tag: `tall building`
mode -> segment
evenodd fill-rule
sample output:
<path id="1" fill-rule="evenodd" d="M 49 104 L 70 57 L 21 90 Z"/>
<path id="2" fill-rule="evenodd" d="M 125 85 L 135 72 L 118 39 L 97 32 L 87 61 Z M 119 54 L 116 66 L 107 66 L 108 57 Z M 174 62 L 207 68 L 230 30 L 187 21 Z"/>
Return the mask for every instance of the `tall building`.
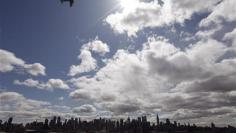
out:
<path id="1" fill-rule="evenodd" d="M 147 121 L 147 117 L 146 116 L 142 116 L 142 123 L 146 123 Z"/>
<path id="2" fill-rule="evenodd" d="M 167 117 L 166 121 L 166 125 L 171 125 L 170 121 Z"/>
<path id="3" fill-rule="evenodd" d="M 157 113 L 156 120 L 157 123 L 156 123 L 158 127 L 160 123 L 159 122 L 159 117 Z"/>

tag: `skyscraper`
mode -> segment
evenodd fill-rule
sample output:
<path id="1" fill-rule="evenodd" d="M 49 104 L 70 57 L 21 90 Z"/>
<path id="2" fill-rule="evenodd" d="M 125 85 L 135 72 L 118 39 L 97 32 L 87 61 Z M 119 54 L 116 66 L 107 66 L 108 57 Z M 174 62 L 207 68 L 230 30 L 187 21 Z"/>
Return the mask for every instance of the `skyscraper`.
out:
<path id="1" fill-rule="evenodd" d="M 157 124 L 156 122 L 157 126 L 159 126 L 159 117 L 157 113 L 156 120 Z"/>

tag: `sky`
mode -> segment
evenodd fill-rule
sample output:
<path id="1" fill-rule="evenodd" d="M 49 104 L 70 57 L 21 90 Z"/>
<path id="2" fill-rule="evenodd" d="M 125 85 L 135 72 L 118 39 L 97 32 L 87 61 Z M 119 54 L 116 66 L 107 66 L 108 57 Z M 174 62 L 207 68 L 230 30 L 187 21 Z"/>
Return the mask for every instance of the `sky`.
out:
<path id="1" fill-rule="evenodd" d="M 200 125 L 206 125 L 213 122 L 217 125 L 221 126 L 230 124 L 236 126 L 236 20 L 235 0 L 122 0 L 75 0 L 75 4 L 71 7 L 66 3 L 61 4 L 59 0 L 43 0 L 39 1 L 25 0 L 18 1 L 0 0 L 0 119 L 6 120 L 9 116 L 13 117 L 15 122 L 27 122 L 51 117 L 55 115 L 61 115 L 64 119 L 72 117 L 80 117 L 87 120 L 99 117 L 114 118 L 137 117 L 146 114 L 150 120 L 154 121 L 157 113 L 162 120 L 168 118 L 182 122 L 188 122 Z"/>

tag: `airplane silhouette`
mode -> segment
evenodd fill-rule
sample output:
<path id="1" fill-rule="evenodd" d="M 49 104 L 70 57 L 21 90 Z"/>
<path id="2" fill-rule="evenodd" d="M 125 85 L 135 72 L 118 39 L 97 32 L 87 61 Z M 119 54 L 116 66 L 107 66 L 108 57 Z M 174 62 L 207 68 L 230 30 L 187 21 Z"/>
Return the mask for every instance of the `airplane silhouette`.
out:
<path id="1" fill-rule="evenodd" d="M 74 3 L 74 0 L 60 0 L 62 4 L 64 2 L 69 2 L 70 3 L 70 7 L 72 7 Z"/>

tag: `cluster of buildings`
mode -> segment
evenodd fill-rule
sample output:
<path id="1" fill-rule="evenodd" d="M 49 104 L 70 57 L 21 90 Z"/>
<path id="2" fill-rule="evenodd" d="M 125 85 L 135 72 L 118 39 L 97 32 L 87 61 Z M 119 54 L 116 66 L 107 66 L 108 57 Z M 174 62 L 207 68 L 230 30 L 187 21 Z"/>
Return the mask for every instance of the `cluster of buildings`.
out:
<path id="1" fill-rule="evenodd" d="M 15 132 L 19 133 L 28 132 L 59 132 L 86 133 L 236 133 L 236 128 L 231 126 L 225 127 L 217 127 L 212 123 L 210 127 L 198 127 L 194 124 L 187 124 L 182 125 L 176 121 L 172 122 L 167 118 L 165 122 L 159 121 L 158 114 L 156 118 L 156 123 L 152 123 L 148 121 L 146 116 L 139 117 L 136 119 L 130 119 L 129 117 L 126 119 L 113 120 L 107 119 L 103 119 L 101 118 L 90 121 L 83 121 L 79 118 L 73 118 L 66 120 L 62 121 L 60 117 L 54 117 L 50 120 L 46 118 L 44 122 L 39 122 L 35 121 L 24 125 L 22 124 L 12 124 L 13 119 L 9 117 L 8 121 L 2 122 L 0 119 L 0 131 L 9 132 Z"/>

